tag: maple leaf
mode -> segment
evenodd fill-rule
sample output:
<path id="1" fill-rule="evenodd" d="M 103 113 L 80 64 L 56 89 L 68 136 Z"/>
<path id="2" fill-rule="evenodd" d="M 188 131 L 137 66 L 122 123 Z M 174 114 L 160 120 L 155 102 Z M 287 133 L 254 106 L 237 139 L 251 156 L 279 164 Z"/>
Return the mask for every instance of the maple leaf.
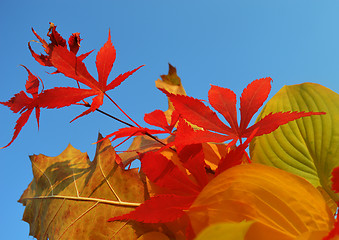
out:
<path id="1" fill-rule="evenodd" d="M 5 148 L 12 144 L 12 142 L 16 139 L 22 128 L 27 122 L 33 110 L 35 109 L 36 117 L 38 126 L 39 128 L 40 109 L 39 105 L 34 103 L 38 96 L 39 84 L 39 80 L 36 76 L 31 73 L 29 69 L 22 65 L 26 70 L 28 74 L 28 79 L 25 86 L 28 94 L 32 95 L 32 98 L 28 97 L 26 93 L 22 91 L 14 95 L 11 99 L 6 102 L 0 102 L 2 104 L 8 107 L 15 113 L 20 113 L 20 116 L 16 122 L 15 129 L 13 136 L 11 140 L 7 145 L 1 148 Z"/>
<path id="2" fill-rule="evenodd" d="M 133 220 L 148 223 L 156 223 L 160 222 L 165 223 L 174 221 L 182 217 L 186 214 L 185 212 L 189 207 L 202 189 L 203 188 L 191 180 L 186 173 L 181 171 L 178 166 L 164 156 L 159 152 L 149 152 L 142 155 L 141 159 L 141 169 L 152 182 L 157 185 L 168 190 L 169 194 L 158 194 L 145 201 L 145 202 L 133 211 L 127 214 L 110 218 L 109 221 L 126 220 Z M 199 166 L 195 166 L 195 168 L 199 168 Z"/>
<path id="3" fill-rule="evenodd" d="M 38 94 L 39 86 L 39 77 L 33 75 L 27 67 L 23 66 L 26 70 L 28 74 L 28 79 L 25 86 L 27 93 L 32 95 L 32 98 L 28 97 L 26 93 L 22 91 L 14 95 L 11 99 L 6 102 L 0 102 L 2 104 L 8 107 L 15 113 L 20 113 L 20 117 L 18 119 L 14 128 L 15 130 L 12 139 L 4 148 L 5 148 L 12 144 L 15 139 L 16 139 L 22 128 L 27 122 L 33 110 L 35 109 L 37 122 L 39 129 L 40 108 L 59 108 L 71 105 L 76 103 L 86 98 L 91 96 L 96 93 L 89 89 L 82 89 L 66 87 L 55 88 L 44 90 Z"/>
<path id="4" fill-rule="evenodd" d="M 162 225 L 147 225 L 135 222 L 124 223 L 120 222 L 108 223 L 107 218 L 127 213 L 144 202 L 147 196 L 142 179 L 139 174 L 138 169 L 124 170 L 115 163 L 116 154 L 108 140 L 98 143 L 93 163 L 89 160 L 87 154 L 75 149 L 70 145 L 58 157 L 48 157 L 41 154 L 30 156 L 34 178 L 19 200 L 25 207 L 23 220 L 30 224 L 30 234 L 39 240 L 70 239 L 135 239 L 146 232 L 158 230 Z"/>
<path id="5" fill-rule="evenodd" d="M 255 80 L 244 89 L 240 99 L 240 112 L 241 120 L 238 126 L 236 107 L 236 96 L 234 92 L 229 89 L 211 85 L 208 95 L 209 102 L 213 108 L 223 116 L 230 126 L 224 124 L 214 112 L 200 100 L 191 97 L 180 95 L 174 95 L 163 90 L 169 97 L 176 110 L 185 120 L 204 129 L 202 130 L 186 130 L 182 130 L 182 134 L 176 137 L 175 144 L 183 144 L 196 143 L 209 141 L 220 142 L 231 140 L 229 146 L 234 145 L 239 139 L 242 144 L 242 138 L 247 138 L 251 136 L 254 131 L 257 131 L 254 137 L 270 133 L 282 125 L 299 118 L 314 115 L 321 115 L 325 112 L 282 112 L 270 114 L 266 116 L 252 126 L 248 127 L 250 121 L 253 116 L 263 104 L 267 98 L 271 88 L 271 77 Z M 187 134 L 192 137 L 188 138 L 184 136 Z"/>
<path id="6" fill-rule="evenodd" d="M 33 57 L 43 66 L 52 66 L 56 68 L 58 73 L 61 73 L 68 77 L 73 79 L 91 88 L 95 97 L 93 98 L 89 108 L 81 114 L 73 119 L 72 122 L 76 119 L 92 112 L 99 108 L 103 103 L 104 96 L 106 96 L 122 111 L 119 107 L 106 93 L 106 92 L 115 88 L 118 86 L 131 75 L 144 65 L 136 68 L 123 74 L 121 74 L 109 83 L 107 84 L 108 77 L 111 71 L 116 58 L 116 51 L 111 41 L 111 36 L 109 32 L 107 41 L 97 54 L 96 59 L 96 64 L 98 75 L 98 81 L 89 73 L 83 61 L 91 52 L 77 56 L 76 55 L 79 49 L 81 40 L 79 34 L 75 33 L 70 37 L 69 42 L 70 51 L 68 50 L 65 38 L 64 40 L 56 30 L 56 26 L 51 25 L 50 30 L 47 34 L 52 42 L 48 44 L 33 29 L 33 32 L 45 49 L 46 55 L 39 55 L 34 52 L 29 43 L 29 48 Z M 73 102 L 66 103 L 69 105 L 73 104 Z M 67 99 L 61 100 L 65 102 L 68 100 Z M 59 98 L 63 98 L 62 94 Z"/>
<path id="7" fill-rule="evenodd" d="M 110 218 L 109 221 L 126 220 L 133 220 L 148 223 L 156 223 L 160 222 L 165 223 L 174 221 L 186 216 L 186 212 L 202 190 L 208 183 L 211 178 L 206 171 L 207 165 L 205 159 L 210 157 L 206 153 L 202 144 L 186 145 L 180 149 L 179 148 L 177 153 L 173 153 L 179 160 L 181 167 L 179 167 L 179 163 L 169 159 L 160 152 L 148 152 L 141 155 L 140 159 L 142 172 L 146 174 L 147 178 L 154 184 L 162 188 L 162 192 L 157 193 L 133 211 L 127 214 Z M 188 225 L 184 227 L 190 227 Z"/>

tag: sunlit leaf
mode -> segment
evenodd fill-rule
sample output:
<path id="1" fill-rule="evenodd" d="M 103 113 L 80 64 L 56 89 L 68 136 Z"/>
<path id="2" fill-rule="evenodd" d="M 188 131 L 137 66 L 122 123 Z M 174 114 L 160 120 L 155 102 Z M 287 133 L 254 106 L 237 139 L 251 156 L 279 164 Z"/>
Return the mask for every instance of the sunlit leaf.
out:
<path id="1" fill-rule="evenodd" d="M 34 179 L 19 200 L 25 207 L 23 220 L 30 224 L 30 234 L 39 240 L 70 239 L 135 239 L 144 232 L 144 228 L 137 222 L 120 222 L 108 223 L 107 220 L 111 217 L 128 213 L 145 200 L 144 191 L 144 186 L 138 174 L 138 168 L 126 171 L 118 166 L 115 161 L 115 153 L 108 140 L 98 144 L 95 158 L 92 163 L 86 154 L 77 150 L 70 145 L 58 157 L 48 157 L 40 154 L 31 156 Z"/>
<path id="2" fill-rule="evenodd" d="M 167 75 L 161 75 L 161 79 L 155 80 L 155 84 L 158 89 L 163 89 L 172 94 L 186 95 L 186 93 L 181 81 L 180 77 L 177 75 L 177 71 L 176 68 L 169 64 L 169 70 Z M 165 113 L 167 120 L 170 124 L 171 120 L 171 116 L 174 109 L 173 105 L 172 104 L 168 98 L 168 109 Z"/>
<path id="3" fill-rule="evenodd" d="M 201 232 L 195 239 L 196 240 L 205 240 L 209 239 L 218 240 L 244 240 L 247 232 L 249 228 L 253 223 L 253 221 L 247 222 L 243 221 L 245 222 L 235 223 L 220 223 L 214 224 L 208 227 Z"/>
<path id="4" fill-rule="evenodd" d="M 238 222 L 255 220 L 255 222 L 250 228 L 248 233 L 245 239 L 293 239 L 305 232 L 316 231 L 327 231 L 332 227 L 334 219 L 332 214 L 321 194 L 307 181 L 297 176 L 275 168 L 266 166 L 259 164 L 245 164 L 233 167 L 225 171 L 212 180 L 202 191 L 190 208 L 188 213 L 195 233 L 198 233 L 207 226 L 220 222 Z"/>
<path id="5" fill-rule="evenodd" d="M 266 105 L 260 114 L 258 120 L 272 112 L 289 111 L 317 111 L 326 112 L 326 115 L 303 118 L 288 123 L 280 127 L 272 133 L 255 138 L 250 145 L 250 150 L 252 161 L 268 165 L 277 167 L 286 171 L 291 172 L 305 178 L 316 187 L 322 187 L 335 201 L 339 201 L 339 196 L 331 190 L 331 173 L 333 168 L 339 165 L 339 126 L 338 122 L 339 118 L 339 95 L 329 89 L 318 84 L 310 83 L 304 83 L 298 85 L 284 86 Z"/>

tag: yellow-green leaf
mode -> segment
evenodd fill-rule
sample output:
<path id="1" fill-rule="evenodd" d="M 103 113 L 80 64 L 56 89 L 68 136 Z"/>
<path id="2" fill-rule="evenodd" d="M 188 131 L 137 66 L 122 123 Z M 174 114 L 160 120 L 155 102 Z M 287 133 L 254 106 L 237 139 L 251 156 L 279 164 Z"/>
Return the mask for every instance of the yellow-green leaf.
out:
<path id="1" fill-rule="evenodd" d="M 86 153 L 81 152 L 70 145 L 57 157 L 48 157 L 43 154 L 30 156 L 32 164 L 34 178 L 19 200 L 25 207 L 23 220 L 30 224 L 30 235 L 40 240 L 98 239 L 135 239 L 145 232 L 145 225 L 134 222 L 107 222 L 108 218 L 127 213 L 132 210 L 145 200 L 144 191 L 144 185 L 139 176 L 138 169 L 124 170 L 115 163 L 115 152 L 108 139 L 97 145 L 96 155 L 94 161 L 90 161 Z"/>
<path id="2" fill-rule="evenodd" d="M 316 187 L 322 187 L 335 201 L 339 201 L 339 195 L 334 193 L 331 189 L 331 173 L 333 168 L 339 165 L 339 95 L 327 88 L 318 84 L 310 83 L 298 84 L 300 85 L 285 86 L 265 105 L 257 120 L 272 112 L 289 111 L 317 111 L 326 112 L 326 115 L 306 117 L 288 123 L 280 127 L 272 133 L 255 138 L 250 145 L 250 153 L 253 161 L 267 165 L 273 166 L 298 175 L 305 178 Z"/>
<path id="3" fill-rule="evenodd" d="M 210 239 L 217 240 L 244 240 L 247 232 L 249 228 L 253 223 L 253 221 L 247 222 L 243 221 L 245 222 L 235 223 L 222 223 L 214 224 L 204 229 L 195 239 L 196 240 L 206 240 Z"/>
<path id="4" fill-rule="evenodd" d="M 256 221 L 250 228 L 245 239 L 259 239 L 264 240 L 279 239 L 293 239 L 305 232 L 318 231 L 327 231 L 331 229 L 334 219 L 332 214 L 321 194 L 307 181 L 300 177 L 279 169 L 259 164 L 245 164 L 236 166 L 225 171 L 212 180 L 201 192 L 189 210 L 188 214 L 190 218 L 194 232 L 197 234 L 207 226 L 220 222 L 231 222 Z"/>

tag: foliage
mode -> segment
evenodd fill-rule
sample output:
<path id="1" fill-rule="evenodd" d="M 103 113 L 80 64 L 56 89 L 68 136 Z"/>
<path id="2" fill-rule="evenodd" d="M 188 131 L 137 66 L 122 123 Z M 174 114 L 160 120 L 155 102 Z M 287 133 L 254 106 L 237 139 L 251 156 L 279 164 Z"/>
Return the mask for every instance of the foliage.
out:
<path id="1" fill-rule="evenodd" d="M 88 72 L 83 61 L 91 52 L 78 55 L 81 40 L 79 32 L 72 34 L 67 42 L 57 31 L 55 25 L 51 24 L 48 33 L 49 43 L 33 31 L 46 53 L 38 55 L 29 42 L 29 49 L 34 59 L 43 66 L 56 68 L 53 74 L 61 74 L 74 80 L 77 87 L 58 87 L 39 90 L 41 79 L 27 70 L 26 92 L 21 91 L 9 100 L 1 103 L 20 115 L 15 125 L 12 139 L 5 147 L 10 146 L 16 138 L 34 110 L 39 125 L 40 110 L 46 108 L 60 108 L 75 105 L 81 105 L 88 109 L 71 121 L 95 111 L 104 114 L 125 125 L 104 137 L 99 135 L 95 159 L 91 162 L 86 154 L 74 149 L 71 145 L 57 157 L 33 155 L 31 159 L 34 178 L 19 200 L 25 207 L 23 220 L 30 224 L 30 234 L 38 239 L 244 239 L 336 239 L 339 234 L 339 224 L 335 217 L 339 188 L 338 148 L 339 129 L 336 124 L 339 114 L 339 95 L 320 85 L 311 83 L 283 87 L 264 107 L 254 124 L 250 125 L 253 117 L 266 100 L 270 92 L 272 79 L 268 77 L 255 80 L 246 87 L 240 97 L 240 111 L 238 115 L 236 94 L 227 88 L 212 85 L 208 93 L 208 102 L 187 96 L 175 68 L 169 64 L 169 73 L 156 81 L 156 85 L 168 98 L 169 106 L 166 111 L 158 110 L 145 114 L 144 121 L 153 127 L 143 127 L 128 116 L 108 94 L 142 66 L 120 75 L 107 84 L 108 78 L 116 58 L 116 52 L 109 33 L 107 41 L 96 56 L 98 81 Z M 104 98 L 108 98 L 126 117 L 126 122 L 100 110 Z M 111 141 L 121 140 L 118 146 L 133 137 L 132 143 L 125 152 L 117 154 L 111 145 Z M 141 169 L 129 169 L 131 162 L 137 159 L 141 161 Z M 250 157 L 246 152 L 250 144 Z M 219 115 L 225 119 L 226 123 L 219 119 Z"/>

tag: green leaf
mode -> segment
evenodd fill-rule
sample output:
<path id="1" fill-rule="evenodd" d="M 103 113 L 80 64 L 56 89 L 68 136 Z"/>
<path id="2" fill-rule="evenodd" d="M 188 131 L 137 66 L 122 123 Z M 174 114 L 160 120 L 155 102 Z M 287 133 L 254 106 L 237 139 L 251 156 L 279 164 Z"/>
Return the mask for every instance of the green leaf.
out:
<path id="1" fill-rule="evenodd" d="M 339 195 L 334 193 L 331 189 L 331 173 L 333 168 L 339 165 L 339 95 L 327 88 L 318 84 L 310 83 L 304 83 L 299 85 L 285 86 L 265 105 L 257 120 L 258 121 L 273 111 L 273 113 L 284 111 L 322 111 L 327 113 L 327 115 L 306 117 L 288 123 L 280 127 L 275 131 L 269 134 L 257 137 L 252 142 L 250 146 L 250 153 L 253 161 L 267 165 L 276 167 L 300 176 L 306 179 L 316 187 L 322 187 L 334 201 L 339 201 Z"/>
<path id="2" fill-rule="evenodd" d="M 220 240 L 228 239 L 229 240 L 244 240 L 247 232 L 249 228 L 254 222 L 255 221 L 248 221 L 250 222 L 243 221 L 245 222 L 236 223 L 232 223 L 228 222 L 214 224 L 204 229 L 195 239 L 196 240 L 203 240 L 207 239 Z"/>

